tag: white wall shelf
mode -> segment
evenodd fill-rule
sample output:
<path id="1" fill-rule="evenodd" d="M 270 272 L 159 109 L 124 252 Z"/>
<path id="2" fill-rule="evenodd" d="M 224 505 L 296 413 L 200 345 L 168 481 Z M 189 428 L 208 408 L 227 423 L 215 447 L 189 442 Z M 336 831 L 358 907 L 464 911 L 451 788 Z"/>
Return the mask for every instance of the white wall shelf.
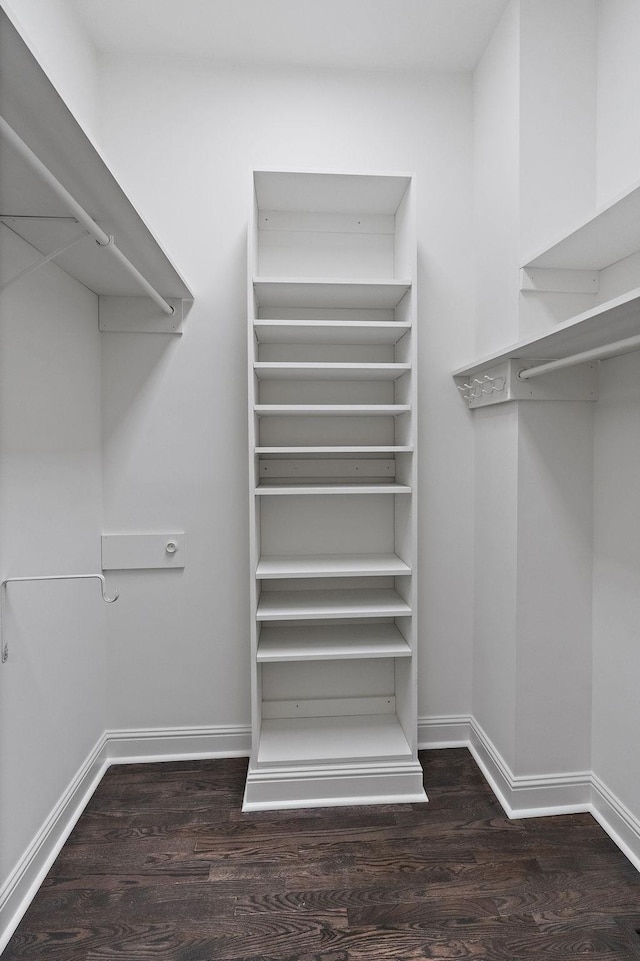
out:
<path id="1" fill-rule="evenodd" d="M 416 480 L 415 226 L 411 176 L 255 171 L 249 247 L 248 309 L 252 651 L 252 748 L 243 809 L 426 799 L 417 755 L 416 592 L 417 530 L 414 493 Z"/>
<path id="2" fill-rule="evenodd" d="M 339 379 L 352 380 L 394 380 L 408 372 L 411 364 L 393 363 L 324 363 L 272 362 L 255 362 L 254 371 L 258 379 L 322 379 L 335 380 Z"/>
<path id="3" fill-rule="evenodd" d="M 568 384 L 568 376 L 576 377 L 576 369 L 543 376 L 542 381 L 554 377 L 556 389 L 545 396 L 528 391 L 523 393 L 514 377 L 519 369 L 539 365 L 548 360 L 564 359 L 640 335 L 640 287 L 579 314 L 549 331 L 523 340 L 454 371 L 453 376 L 459 386 L 484 377 L 505 378 L 506 390 L 495 391 L 482 405 L 513 399 L 597 399 L 597 388 L 586 382 L 582 397 L 571 392 L 562 397 L 563 384 Z M 583 368 L 583 378 L 588 372 Z M 509 390 L 510 383 L 514 390 Z"/>
<path id="4" fill-rule="evenodd" d="M 259 416 L 273 416 L 277 415 L 296 416 L 327 416 L 331 415 L 346 416 L 391 416 L 395 417 L 409 412 L 412 408 L 408 404 L 371 404 L 367 405 L 359 404 L 347 405 L 333 404 L 256 404 L 253 411 Z"/>
<path id="5" fill-rule="evenodd" d="M 284 719 L 280 718 L 264 720 L 258 762 L 265 765 L 292 762 L 297 764 L 329 761 L 342 762 L 350 760 L 411 758 L 412 752 L 398 718 L 391 714 L 374 714 L 370 715 Z"/>
<path id="6" fill-rule="evenodd" d="M 257 609 L 257 621 L 282 620 L 313 620 L 317 619 L 387 617 L 406 616 L 412 613 L 411 606 L 392 588 L 372 589 L 357 589 L 282 591 L 265 591 L 261 593 Z"/>
<path id="7" fill-rule="evenodd" d="M 376 282 L 367 279 L 345 280 L 338 278 L 270 278 L 258 277 L 253 283 L 257 304 L 261 307 L 350 309 L 392 309 L 397 307 L 412 285 L 408 280 L 401 281 L 392 279 Z"/>
<path id="8" fill-rule="evenodd" d="M 258 662 L 268 663 L 277 662 L 411 657 L 411 650 L 406 640 L 394 623 L 374 623 L 367 624 L 329 625 L 263 626 L 260 633 L 257 655 Z"/>
<path id="9" fill-rule="evenodd" d="M 524 269 L 531 268 L 600 271 L 640 250 L 640 182 L 622 196 L 598 211 L 594 216 L 579 224 L 565 235 L 528 258 L 523 265 Z"/>
<path id="10" fill-rule="evenodd" d="M 283 578 L 358 576 L 397 576 L 411 574 L 411 567 L 394 553 L 382 554 L 287 555 L 277 556 L 262 556 L 257 566 L 256 576 L 262 579 Z"/>
<path id="11" fill-rule="evenodd" d="M 342 495 L 347 494 L 351 495 L 411 494 L 411 487 L 406 485 L 377 483 L 367 484 L 355 484 L 348 484 L 300 485 L 296 484 L 280 485 L 260 485 L 255 488 L 255 494 L 259 496 L 286 496 L 309 495 Z"/>
<path id="12" fill-rule="evenodd" d="M 0 57 L 3 67 L 3 80 L 0 90 L 0 114 L 18 136 L 108 236 L 113 236 L 118 248 L 150 284 L 175 310 L 177 321 L 168 326 L 166 315 L 151 301 L 153 321 L 148 320 L 149 307 L 145 306 L 144 329 L 152 329 L 156 319 L 162 331 L 176 332 L 193 296 L 155 238 L 118 183 L 98 150 L 71 113 L 4 11 L 0 11 Z M 81 234 L 82 227 L 46 180 L 26 163 L 12 141 L 2 137 L 2 176 L 0 180 L 0 219 L 44 257 Z M 97 294 L 110 298 L 122 298 L 122 329 L 126 329 L 134 300 L 132 324 L 137 325 L 136 304 L 147 301 L 139 285 L 119 261 L 89 236 L 54 259 L 61 268 Z"/>
<path id="13" fill-rule="evenodd" d="M 410 330 L 410 323 L 395 321 L 345 321 L 287 320 L 255 320 L 254 331 L 258 343 L 293 344 L 319 344 L 342 345 L 384 344 L 394 344 Z"/>
<path id="14" fill-rule="evenodd" d="M 381 453 L 413 453 L 413 445 L 351 446 L 333 446 L 329 447 L 311 446 L 299 446 L 291 447 L 256 447 L 255 452 L 260 455 L 321 454 L 340 454 L 351 453 L 358 454 Z"/>

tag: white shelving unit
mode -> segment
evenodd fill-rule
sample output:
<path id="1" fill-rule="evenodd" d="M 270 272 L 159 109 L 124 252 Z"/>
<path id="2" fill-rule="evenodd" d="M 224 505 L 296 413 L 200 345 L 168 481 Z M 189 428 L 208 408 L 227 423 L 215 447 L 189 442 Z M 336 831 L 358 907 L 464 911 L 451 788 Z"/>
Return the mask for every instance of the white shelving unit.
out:
<path id="1" fill-rule="evenodd" d="M 251 561 L 253 745 L 243 809 L 426 800 L 417 753 L 416 666 L 416 517 L 415 232 L 411 176 L 259 171 L 254 173 L 249 249 L 248 307 Z"/>
<path id="2" fill-rule="evenodd" d="M 631 189 L 571 231 L 528 259 L 522 266 L 522 289 L 539 293 L 592 293 L 601 298 L 601 280 L 627 260 L 629 277 L 634 278 L 633 286 L 608 299 L 601 299 L 594 306 L 539 334 L 522 340 L 455 370 L 452 375 L 471 409 L 511 400 L 597 400 L 597 361 L 640 348 L 640 266 L 636 263 L 640 248 L 640 185 L 636 183 Z M 551 361 L 559 363 L 534 379 L 521 379 L 521 374 L 531 368 L 541 367 Z"/>

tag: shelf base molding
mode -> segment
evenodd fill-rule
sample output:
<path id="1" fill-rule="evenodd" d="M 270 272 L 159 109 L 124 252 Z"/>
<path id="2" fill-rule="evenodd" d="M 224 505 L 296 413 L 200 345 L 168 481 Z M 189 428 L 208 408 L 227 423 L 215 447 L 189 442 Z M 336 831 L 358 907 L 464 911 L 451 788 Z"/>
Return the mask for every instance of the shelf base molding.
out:
<path id="1" fill-rule="evenodd" d="M 320 768 L 282 767 L 260 772 L 250 762 L 242 808 L 244 812 L 311 807 L 377 804 L 420 803 L 429 801 L 423 786 L 423 773 L 419 761 L 408 760 L 385 763 L 331 765 Z"/>
<path id="2" fill-rule="evenodd" d="M 527 359 L 509 358 L 483 368 L 468 375 L 456 373 L 454 379 L 461 395 L 470 409 L 475 409 L 512 401 L 596 401 L 598 397 L 598 362 L 546 374 L 538 380 L 521 380 L 518 375 L 522 371 L 548 362 L 548 359 Z"/>

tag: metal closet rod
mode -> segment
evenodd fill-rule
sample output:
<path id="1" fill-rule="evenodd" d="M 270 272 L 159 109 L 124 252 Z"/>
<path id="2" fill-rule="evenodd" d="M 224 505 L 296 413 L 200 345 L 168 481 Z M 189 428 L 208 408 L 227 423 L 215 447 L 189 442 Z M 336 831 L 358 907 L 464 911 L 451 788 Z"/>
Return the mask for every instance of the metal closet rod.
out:
<path id="1" fill-rule="evenodd" d="M 640 349 L 640 334 L 613 343 L 562 358 L 518 371 L 518 379 L 523 380 L 531 379 L 553 371 L 597 360 L 604 359 L 630 352 Z"/>
<path id="2" fill-rule="evenodd" d="M 114 603 L 119 598 L 119 592 L 116 588 L 113 598 L 106 595 L 106 584 L 104 575 L 96 573 L 90 573 L 88 574 L 78 574 L 52 575 L 21 577 L 10 577 L 3 580 L 0 584 L 0 662 L 3 663 L 8 659 L 8 643 L 5 642 L 3 637 L 4 619 L 4 600 L 6 585 L 13 582 L 48 581 L 55 580 L 80 579 L 98 579 L 101 583 L 101 590 L 102 598 L 105 603 Z"/>
<path id="3" fill-rule="evenodd" d="M 4 118 L 0 116 L 0 132 L 10 142 L 20 155 L 43 180 L 51 187 L 59 198 L 71 212 L 75 218 L 95 239 L 99 246 L 110 252 L 136 281 L 150 298 L 156 303 L 165 314 L 171 315 L 175 312 L 173 307 L 164 299 L 119 249 L 115 243 L 113 236 L 108 235 L 93 219 L 57 179 L 13 129 Z"/>

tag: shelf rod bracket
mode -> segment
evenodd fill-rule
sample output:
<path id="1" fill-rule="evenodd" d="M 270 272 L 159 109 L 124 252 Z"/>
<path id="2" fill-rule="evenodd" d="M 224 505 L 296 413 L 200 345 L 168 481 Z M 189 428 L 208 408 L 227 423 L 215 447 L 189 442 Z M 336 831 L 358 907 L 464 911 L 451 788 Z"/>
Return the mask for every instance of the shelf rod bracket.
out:
<path id="1" fill-rule="evenodd" d="M 99 246 L 110 252 L 135 280 L 144 291 L 160 308 L 166 315 L 174 314 L 174 307 L 164 299 L 119 249 L 115 243 L 113 236 L 108 235 L 93 219 L 66 189 L 39 158 L 11 127 L 4 118 L 0 116 L 0 133 L 14 148 L 29 165 L 54 192 L 70 211 L 76 219 L 94 238 Z"/>
<path id="2" fill-rule="evenodd" d="M 5 663 L 8 658 L 8 644 L 3 638 L 4 620 L 4 604 L 6 588 L 9 583 L 18 582 L 43 581 L 78 579 L 98 579 L 101 583 L 101 593 L 104 603 L 114 603 L 119 598 L 119 592 L 116 588 L 113 596 L 109 597 L 106 593 L 106 584 L 104 574 L 87 574 L 47 575 L 46 576 L 12 577 L 4 579 L 0 585 L 0 663 Z"/>

